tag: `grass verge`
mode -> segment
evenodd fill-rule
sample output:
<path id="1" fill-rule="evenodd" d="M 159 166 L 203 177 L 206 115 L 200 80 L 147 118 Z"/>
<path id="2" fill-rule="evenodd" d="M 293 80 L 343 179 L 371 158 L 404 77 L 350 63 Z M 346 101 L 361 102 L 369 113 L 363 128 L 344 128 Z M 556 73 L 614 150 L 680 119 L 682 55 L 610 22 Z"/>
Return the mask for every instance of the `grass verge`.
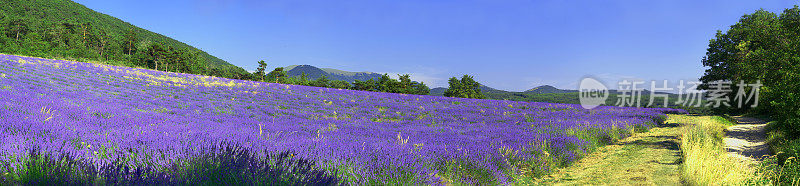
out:
<path id="1" fill-rule="evenodd" d="M 687 125 L 684 132 L 681 137 L 681 149 L 684 162 L 681 172 L 682 181 L 687 185 L 739 185 L 748 183 L 758 179 L 755 175 L 755 167 L 751 167 L 745 162 L 740 161 L 729 156 L 725 150 L 723 140 L 725 127 L 726 128 L 735 124 L 723 117 L 717 116 L 702 116 L 670 115 L 668 122 L 677 123 Z"/>
<path id="2" fill-rule="evenodd" d="M 630 137 L 610 141 L 608 145 L 599 146 L 591 153 L 569 166 L 555 170 L 553 174 L 547 175 L 540 178 L 518 182 L 519 185 L 680 185 L 680 178 L 678 174 L 682 160 L 679 148 L 680 136 L 682 132 L 682 126 L 667 122 L 656 126 L 646 131 L 638 131 Z"/>
<path id="3" fill-rule="evenodd" d="M 773 155 L 764 159 L 764 161 L 758 166 L 757 173 L 762 179 L 760 183 L 764 184 L 779 185 L 800 185 L 800 161 L 796 158 L 800 157 L 800 138 L 797 134 L 793 134 L 787 131 L 793 131 L 777 121 L 773 121 L 768 123 L 766 128 L 767 132 L 767 142 Z"/>

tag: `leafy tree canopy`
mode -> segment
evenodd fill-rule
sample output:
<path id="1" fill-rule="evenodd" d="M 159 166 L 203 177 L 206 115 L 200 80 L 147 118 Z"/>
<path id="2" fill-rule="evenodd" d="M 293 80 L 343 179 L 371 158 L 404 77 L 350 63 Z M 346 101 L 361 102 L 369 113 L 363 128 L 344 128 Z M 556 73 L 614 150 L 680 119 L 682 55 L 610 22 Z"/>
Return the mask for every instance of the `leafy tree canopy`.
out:
<path id="1" fill-rule="evenodd" d="M 473 77 L 468 75 L 464 75 L 460 80 L 455 77 L 451 77 L 448 81 L 449 86 L 447 90 L 445 91 L 444 96 L 451 97 L 469 98 L 478 99 L 486 99 L 485 95 L 481 92 L 480 87 L 480 83 L 476 82 Z"/>
<path id="2" fill-rule="evenodd" d="M 705 83 L 700 89 L 712 89 L 710 84 L 715 81 L 732 81 L 734 85 L 733 91 L 728 96 L 733 99 L 737 89 L 736 84 L 742 81 L 749 83 L 760 81 L 763 85 L 760 90 L 760 100 L 757 108 L 724 108 L 719 111 L 754 112 L 771 115 L 796 133 L 800 133 L 800 70 L 800 10 L 797 5 L 793 8 L 786 9 L 779 15 L 762 9 L 750 14 L 742 16 L 738 22 L 730 27 L 726 32 L 718 31 L 714 39 L 710 40 L 706 55 L 701 62 L 707 68 L 700 80 Z"/>

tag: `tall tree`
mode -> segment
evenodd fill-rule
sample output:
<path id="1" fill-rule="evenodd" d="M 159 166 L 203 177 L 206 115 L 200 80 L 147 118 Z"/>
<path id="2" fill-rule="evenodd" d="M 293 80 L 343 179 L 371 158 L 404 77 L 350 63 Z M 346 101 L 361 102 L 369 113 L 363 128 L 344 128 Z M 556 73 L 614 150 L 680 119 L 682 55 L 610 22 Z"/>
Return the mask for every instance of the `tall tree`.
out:
<path id="1" fill-rule="evenodd" d="M 81 24 L 80 23 L 80 27 L 82 35 L 82 40 L 84 43 L 84 44 L 88 46 L 89 45 L 87 41 L 87 35 L 88 33 L 90 37 L 91 35 L 90 33 L 93 29 L 92 24 L 89 22 L 85 22 Z"/>
<path id="2" fill-rule="evenodd" d="M 413 94 L 422 95 L 428 95 L 430 94 L 430 90 L 428 86 L 423 83 L 425 82 L 414 83 L 414 90 Z"/>
<path id="3" fill-rule="evenodd" d="M 350 83 L 347 82 L 342 80 L 334 80 L 330 82 L 330 88 L 345 89 L 350 89 L 351 87 Z"/>
<path id="4" fill-rule="evenodd" d="M 356 80 L 353 82 L 353 86 L 352 89 L 355 90 L 360 90 L 364 91 L 369 90 L 369 86 L 366 81 Z"/>
<path id="5" fill-rule="evenodd" d="M 30 30 L 28 25 L 29 25 L 28 21 L 24 19 L 18 18 L 9 18 L 10 20 L 7 24 L 7 28 L 9 29 L 6 33 L 12 34 L 15 40 L 19 41 L 21 36 L 23 36 L 29 32 Z"/>
<path id="6" fill-rule="evenodd" d="M 136 32 L 132 29 L 128 29 L 125 33 L 122 41 L 124 48 L 124 53 L 131 55 L 135 52 L 135 45 L 138 41 L 138 38 Z"/>
<path id="7" fill-rule="evenodd" d="M 147 50 L 148 59 L 147 60 L 152 64 L 154 69 L 156 70 L 160 69 L 158 67 L 159 63 L 163 63 L 164 59 L 165 61 L 167 56 L 167 51 L 161 43 L 156 43 L 150 45 Z"/>
<path id="8" fill-rule="evenodd" d="M 286 72 L 285 72 L 283 67 L 277 67 L 271 72 L 267 75 L 267 79 L 276 83 L 285 83 L 286 81 Z"/>
<path id="9" fill-rule="evenodd" d="M 459 80 L 455 77 L 451 77 L 448 81 L 448 88 L 445 90 L 444 95 L 444 96 L 449 97 L 461 97 L 460 93 L 461 93 L 460 89 L 462 87 Z"/>
<path id="10" fill-rule="evenodd" d="M 705 73 L 700 79 L 703 83 L 700 89 L 712 89 L 711 84 L 715 81 L 733 81 L 733 91 L 728 94 L 728 98 L 734 98 L 738 88 L 736 84 L 742 81 L 749 83 L 760 81 L 764 84 L 760 89 L 762 93 L 757 107 L 753 109 L 748 107 L 740 108 L 720 107 L 718 111 L 726 112 L 730 111 L 739 112 L 753 111 L 771 115 L 796 134 L 800 134 L 800 102 L 800 75 L 800 52 L 800 12 L 798 6 L 784 10 L 780 16 L 762 9 L 750 14 L 742 16 L 738 22 L 730 27 L 726 32 L 718 31 L 714 39 L 710 40 L 706 54 L 701 62 L 706 68 Z"/>
<path id="11" fill-rule="evenodd" d="M 111 39 L 107 33 L 108 32 L 106 32 L 102 30 L 96 30 L 94 42 L 94 47 L 100 57 L 104 58 L 106 60 L 108 59 L 107 56 L 104 56 L 104 52 L 105 52 Z"/>
<path id="12" fill-rule="evenodd" d="M 260 60 L 262 61 L 258 61 L 258 66 L 255 73 L 254 74 L 256 78 L 263 82 L 263 80 L 264 82 L 266 77 L 265 71 L 267 67 L 267 64 L 264 62 L 266 61 Z"/>
<path id="13" fill-rule="evenodd" d="M 191 63 L 192 62 L 190 66 L 190 70 L 192 73 L 201 74 L 207 74 L 207 67 L 205 59 L 199 55 L 199 51 L 193 50 L 189 50 L 190 56 L 189 54 Z"/>
<path id="14" fill-rule="evenodd" d="M 383 74 L 380 78 L 377 83 L 378 87 L 378 91 L 383 92 L 395 93 L 399 93 L 400 91 L 399 83 L 397 80 L 393 79 L 387 74 Z"/>
<path id="15" fill-rule="evenodd" d="M 326 77 L 328 76 L 323 75 L 321 76 L 311 84 L 312 86 L 321 87 L 330 87 L 330 80 Z"/>
<path id="16" fill-rule="evenodd" d="M 298 83 L 293 83 L 299 85 L 303 85 L 307 86 L 311 85 L 311 81 L 309 80 L 308 76 L 304 71 L 299 77 L 296 81 Z"/>
<path id="17" fill-rule="evenodd" d="M 412 82 L 409 74 L 399 75 L 398 73 L 399 80 L 398 89 L 399 89 L 401 93 L 410 94 L 413 92 Z"/>

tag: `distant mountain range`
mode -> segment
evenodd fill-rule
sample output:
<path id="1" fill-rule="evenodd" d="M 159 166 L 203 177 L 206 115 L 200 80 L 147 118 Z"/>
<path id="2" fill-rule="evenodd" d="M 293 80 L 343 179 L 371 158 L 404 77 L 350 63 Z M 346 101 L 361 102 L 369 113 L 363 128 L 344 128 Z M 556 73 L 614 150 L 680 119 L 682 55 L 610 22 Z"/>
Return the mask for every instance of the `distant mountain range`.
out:
<path id="1" fill-rule="evenodd" d="M 304 72 L 308 77 L 310 79 L 316 79 L 324 75 L 331 80 L 343 80 L 351 83 L 355 81 L 355 80 L 366 81 L 370 79 L 378 79 L 383 75 L 378 73 L 363 71 L 365 72 L 352 72 L 329 68 L 320 68 L 310 65 L 293 65 L 284 67 L 288 77 L 301 76 Z M 504 94 L 527 95 L 536 94 L 554 94 L 575 93 L 579 90 L 561 89 L 548 85 L 541 85 L 522 92 L 518 92 L 501 90 L 482 85 L 479 87 L 484 94 L 493 94 L 497 95 Z M 447 88 L 443 87 L 430 89 L 430 95 L 439 96 L 443 96 L 443 95 Z M 618 90 L 609 90 L 609 94 L 619 94 Z M 649 94 L 650 90 L 643 90 L 641 94 Z"/>
<path id="2" fill-rule="evenodd" d="M 555 87 L 548 85 L 543 85 L 524 91 L 524 93 L 534 93 L 538 94 L 551 93 L 565 93 L 578 92 L 578 90 L 571 90 L 559 89 Z"/>
<path id="3" fill-rule="evenodd" d="M 580 92 L 577 90 L 561 89 L 548 85 L 544 85 L 540 86 L 527 90 L 523 92 L 517 92 L 500 90 L 485 86 L 486 85 L 481 85 L 480 90 L 485 94 L 489 93 L 490 94 L 515 94 L 519 95 L 524 94 L 556 94 L 573 93 Z M 437 87 L 439 88 L 434 88 L 430 90 L 430 95 L 438 96 L 442 96 L 447 88 L 441 87 Z M 609 90 L 609 94 L 619 94 L 619 90 Z M 642 94 L 650 94 L 650 90 L 642 90 Z M 673 93 L 669 93 L 657 92 L 664 94 L 675 94 Z"/>
<path id="4" fill-rule="evenodd" d="M 535 94 L 558 93 L 564 93 L 579 92 L 576 90 L 571 90 L 559 89 L 549 85 L 545 85 L 536 87 L 523 92 L 514 92 L 495 89 L 481 84 L 480 88 L 483 93 L 500 94 L 516 93 L 529 94 Z M 442 96 L 447 88 L 441 87 L 437 87 L 439 88 L 434 88 L 430 90 L 431 95 Z"/>
<path id="5" fill-rule="evenodd" d="M 319 68 L 309 65 L 292 65 L 284 68 L 287 73 L 287 77 L 301 76 L 304 72 L 308 77 L 310 79 L 316 79 L 324 75 L 329 79 L 334 80 L 341 80 L 346 81 L 351 83 L 356 80 L 365 81 L 371 79 L 378 80 L 382 75 L 377 73 L 371 72 L 352 72 L 335 69 L 327 68 Z"/>

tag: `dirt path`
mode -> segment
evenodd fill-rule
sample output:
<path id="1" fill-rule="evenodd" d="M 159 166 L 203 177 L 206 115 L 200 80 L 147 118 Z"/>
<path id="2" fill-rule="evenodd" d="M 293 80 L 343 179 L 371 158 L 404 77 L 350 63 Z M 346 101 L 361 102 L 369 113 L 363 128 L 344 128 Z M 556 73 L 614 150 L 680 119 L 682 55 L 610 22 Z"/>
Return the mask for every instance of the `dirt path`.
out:
<path id="1" fill-rule="evenodd" d="M 682 128 L 678 123 L 668 123 L 652 129 L 648 132 L 636 134 L 620 141 L 616 144 L 600 147 L 594 152 L 570 166 L 556 171 L 552 174 L 537 181 L 540 185 L 680 185 L 679 168 L 682 162 L 679 145 Z"/>
<path id="2" fill-rule="evenodd" d="M 726 129 L 726 135 L 723 140 L 725 143 L 725 148 L 728 152 L 730 156 L 754 163 L 761 160 L 762 156 L 771 154 L 766 143 L 765 130 L 766 122 L 762 120 L 754 118 L 736 116 L 732 118 L 738 121 L 738 125 L 732 126 Z"/>

